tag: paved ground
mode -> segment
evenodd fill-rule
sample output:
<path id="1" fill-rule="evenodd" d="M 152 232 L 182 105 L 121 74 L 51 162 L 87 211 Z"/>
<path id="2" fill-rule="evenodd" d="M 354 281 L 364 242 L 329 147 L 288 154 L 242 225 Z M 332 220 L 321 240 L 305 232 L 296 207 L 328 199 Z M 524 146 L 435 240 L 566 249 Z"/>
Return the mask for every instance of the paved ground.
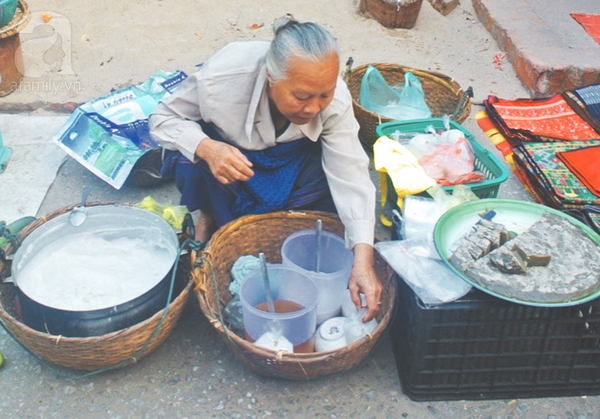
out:
<path id="1" fill-rule="evenodd" d="M 128 3 L 106 0 L 100 9 L 98 3 L 31 0 L 30 5 L 39 26 L 42 11 L 54 13 L 54 32 L 46 37 L 54 43 L 62 34 L 63 52 L 61 72 L 51 72 L 57 56 L 45 54 L 51 47 L 30 37 L 22 46 L 31 73 L 15 93 L 0 99 L 0 111 L 15 113 L 20 122 L 36 115 L 70 110 L 77 104 L 129 84 L 143 81 L 157 69 L 193 71 L 194 65 L 209 56 L 215 49 L 233 40 L 270 38 L 269 23 L 276 17 L 291 11 L 298 19 L 322 22 L 339 38 L 343 56 L 354 56 L 356 65 L 372 62 L 395 62 L 451 75 L 463 86 L 474 86 L 476 104 L 491 93 L 506 97 L 527 97 L 532 89 L 524 85 L 476 14 L 475 6 L 487 8 L 496 20 L 512 11 L 512 16 L 525 16 L 523 10 L 534 10 L 537 19 L 512 28 L 507 19 L 495 23 L 510 35 L 515 29 L 532 31 L 530 36 L 520 34 L 514 45 L 517 50 L 542 51 L 546 33 L 566 39 L 564 47 L 573 50 L 571 34 L 578 29 L 564 16 L 569 11 L 598 11 L 597 0 L 553 1 L 552 7 L 542 8 L 543 2 L 520 0 L 466 0 L 447 16 L 443 17 L 425 3 L 413 30 L 389 30 L 356 14 L 352 2 L 315 4 L 306 0 L 299 0 L 292 5 L 274 1 L 180 2 L 173 0 Z M 289 417 L 530 418 L 600 418 L 600 397 L 576 397 L 481 401 L 413 402 L 401 391 L 388 335 L 384 336 L 370 356 L 353 371 L 310 382 L 295 382 L 267 379 L 250 372 L 236 360 L 203 317 L 195 300 L 191 300 L 171 337 L 150 356 L 133 366 L 80 380 L 61 376 L 27 352 L 0 330 L 0 346 L 7 360 L 1 372 L 0 409 L 5 417 L 61 417 Z M 151 190 L 126 186 L 116 191 L 70 159 L 65 162 L 37 212 L 43 215 L 79 200 L 82 185 L 92 185 L 91 199 L 106 202 L 137 202 L 150 193 L 159 202 L 177 202 L 177 193 L 171 183 Z M 502 197 L 529 199 L 513 176 L 499 190 Z M 476 105 L 464 125 L 486 147 L 495 151 L 476 126 L 472 115 L 479 109 Z M 597 67 L 596 51 L 588 57 L 571 61 Z M 564 49 L 543 58 L 552 66 L 554 58 L 562 62 Z M 539 32 L 540 20 L 561 23 Z M 528 50 L 524 42 L 533 41 L 539 46 Z M 378 226 L 378 234 L 386 238 L 389 232 Z M 253 23 L 266 25 L 256 30 L 249 28 Z M 26 30 L 32 34 L 35 23 Z M 597 48 L 588 42 L 586 48 Z"/>
<path id="2" fill-rule="evenodd" d="M 593 0 L 555 1 L 550 5 L 546 2 L 535 0 L 496 1 L 492 0 L 474 0 L 473 4 L 480 20 L 490 32 L 513 66 L 519 78 L 533 96 L 543 97 L 555 93 L 580 86 L 600 82 L 600 47 L 570 15 L 572 13 L 597 14 L 600 10 L 598 2 Z"/>

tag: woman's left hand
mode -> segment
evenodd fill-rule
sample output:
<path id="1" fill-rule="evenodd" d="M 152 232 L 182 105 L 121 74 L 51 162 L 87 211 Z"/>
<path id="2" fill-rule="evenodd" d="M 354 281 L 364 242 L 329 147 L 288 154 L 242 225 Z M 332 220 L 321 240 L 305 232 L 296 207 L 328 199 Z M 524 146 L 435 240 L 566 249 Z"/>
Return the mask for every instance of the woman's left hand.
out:
<path id="1" fill-rule="evenodd" d="M 358 310 L 362 308 L 362 304 L 359 293 L 365 294 L 367 312 L 361 321 L 367 322 L 375 317 L 381 309 L 381 298 L 383 287 L 374 269 L 374 251 L 373 247 L 367 244 L 361 243 L 354 246 L 354 261 L 349 282 L 349 287 L 351 298 Z"/>

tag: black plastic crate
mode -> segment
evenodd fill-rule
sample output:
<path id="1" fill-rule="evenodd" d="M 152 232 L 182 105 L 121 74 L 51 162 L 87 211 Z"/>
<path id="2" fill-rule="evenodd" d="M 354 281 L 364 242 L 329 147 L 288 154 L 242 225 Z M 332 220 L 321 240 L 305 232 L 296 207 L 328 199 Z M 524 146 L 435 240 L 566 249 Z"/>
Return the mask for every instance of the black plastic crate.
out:
<path id="1" fill-rule="evenodd" d="M 578 306 L 555 308 L 533 307 L 512 303 L 492 297 L 478 290 L 473 290 L 457 301 L 427 309 L 402 279 L 398 278 L 396 312 L 389 331 L 403 392 L 416 401 L 434 400 L 493 399 L 593 395 L 600 394 L 600 299 Z"/>

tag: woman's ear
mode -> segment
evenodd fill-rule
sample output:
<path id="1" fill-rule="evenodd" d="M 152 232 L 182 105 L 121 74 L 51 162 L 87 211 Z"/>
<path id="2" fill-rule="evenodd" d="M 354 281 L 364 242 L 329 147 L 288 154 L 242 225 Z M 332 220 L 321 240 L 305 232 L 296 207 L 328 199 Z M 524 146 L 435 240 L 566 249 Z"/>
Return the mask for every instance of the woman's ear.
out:
<path id="1" fill-rule="evenodd" d="M 270 88 L 275 82 L 275 81 L 268 71 L 267 69 L 266 74 L 266 75 L 269 86 Z"/>

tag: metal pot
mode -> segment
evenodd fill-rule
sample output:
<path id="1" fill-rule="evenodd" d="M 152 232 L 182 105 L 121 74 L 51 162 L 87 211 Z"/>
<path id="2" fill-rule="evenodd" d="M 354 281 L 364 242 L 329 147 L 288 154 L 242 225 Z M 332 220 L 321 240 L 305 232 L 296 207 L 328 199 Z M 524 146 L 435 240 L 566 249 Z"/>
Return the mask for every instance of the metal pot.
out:
<path id="1" fill-rule="evenodd" d="M 101 205 L 88 207 L 88 217 L 82 226 L 75 227 L 69 223 L 69 213 L 60 215 L 44 223 L 25 238 L 16 253 L 12 262 L 12 278 L 17 288 L 18 305 L 23 323 L 36 330 L 50 334 L 71 337 L 84 337 L 104 335 L 136 324 L 147 319 L 166 306 L 173 269 L 179 245 L 175 232 L 161 217 L 145 210 L 127 206 Z M 30 282 L 26 270 L 29 263 L 30 272 L 35 271 L 40 258 L 49 257 L 49 252 L 66 240 L 81 244 L 84 249 L 90 241 L 90 235 L 102 235 L 103 240 L 107 237 L 112 240 L 134 239 L 145 246 L 160 248 L 165 263 L 160 264 L 160 269 L 153 270 L 151 275 L 141 266 L 144 273 L 140 278 L 129 274 L 126 280 L 118 283 L 125 289 L 129 286 L 129 280 L 136 281 L 135 295 L 112 295 L 106 300 L 110 305 L 98 306 L 98 301 L 87 309 L 79 297 L 68 297 L 69 292 L 65 292 L 65 304 L 61 301 L 57 303 L 56 295 L 51 303 L 46 299 L 39 282 Z M 144 260 L 130 259 L 118 262 L 135 272 L 137 264 L 143 264 Z M 87 283 L 90 272 L 79 277 L 79 273 L 74 274 L 71 267 L 70 277 Z M 45 286 L 70 290 L 70 283 L 59 283 L 55 286 L 47 282 Z M 101 282 L 104 272 L 95 270 L 93 286 Z M 54 263 L 68 265 L 64 259 L 58 258 Z M 102 253 L 91 255 L 102 260 Z M 68 261 L 77 264 L 76 259 Z M 120 265 L 113 262 L 113 268 Z M 70 255 L 63 252 L 61 257 Z M 81 266 L 83 272 L 87 267 Z M 176 289 L 172 297 L 177 295 Z"/>

